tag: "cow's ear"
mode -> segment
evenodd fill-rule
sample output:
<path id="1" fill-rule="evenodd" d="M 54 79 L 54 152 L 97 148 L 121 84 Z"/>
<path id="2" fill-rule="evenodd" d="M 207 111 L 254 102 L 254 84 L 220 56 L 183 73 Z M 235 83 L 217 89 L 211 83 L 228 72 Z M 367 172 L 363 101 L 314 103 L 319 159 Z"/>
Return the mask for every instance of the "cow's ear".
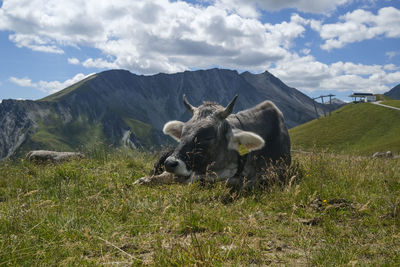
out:
<path id="1" fill-rule="evenodd" d="M 228 149 L 238 150 L 241 154 L 244 148 L 246 150 L 249 152 L 261 149 L 264 145 L 265 143 L 262 137 L 252 132 L 239 130 L 234 130 L 236 131 L 233 131 L 229 141 Z"/>
<path id="2" fill-rule="evenodd" d="M 175 140 L 180 141 L 182 130 L 184 123 L 180 121 L 169 121 L 164 125 L 163 130 L 164 134 L 166 134 L 170 136 L 175 139 Z"/>

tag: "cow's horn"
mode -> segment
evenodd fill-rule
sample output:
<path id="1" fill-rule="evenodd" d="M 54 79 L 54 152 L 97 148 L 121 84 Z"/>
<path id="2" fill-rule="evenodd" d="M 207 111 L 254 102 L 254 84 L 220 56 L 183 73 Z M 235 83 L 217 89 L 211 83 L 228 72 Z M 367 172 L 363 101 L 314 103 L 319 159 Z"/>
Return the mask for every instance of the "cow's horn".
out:
<path id="1" fill-rule="evenodd" d="M 192 106 L 188 101 L 185 94 L 183 94 L 183 98 L 184 104 L 187 110 L 192 114 L 193 114 L 196 109 L 196 107 Z"/>
<path id="2" fill-rule="evenodd" d="M 234 106 L 236 101 L 238 97 L 238 95 L 235 95 L 233 99 L 220 114 L 220 116 L 223 120 L 224 119 L 230 115 L 233 111 Z"/>

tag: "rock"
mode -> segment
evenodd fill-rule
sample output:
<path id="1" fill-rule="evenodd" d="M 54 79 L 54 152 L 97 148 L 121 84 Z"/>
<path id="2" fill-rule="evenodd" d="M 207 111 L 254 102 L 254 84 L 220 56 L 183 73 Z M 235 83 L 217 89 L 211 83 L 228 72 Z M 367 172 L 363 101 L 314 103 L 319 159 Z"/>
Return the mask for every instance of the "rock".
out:
<path id="1" fill-rule="evenodd" d="M 388 152 L 375 152 L 372 156 L 372 158 L 393 158 L 393 155 L 391 151 L 386 151 Z"/>
<path id="2" fill-rule="evenodd" d="M 83 154 L 79 152 L 59 152 L 55 151 L 39 150 L 34 150 L 36 151 L 31 151 L 26 155 L 26 159 L 30 161 L 37 162 L 59 162 L 72 159 L 75 158 L 84 158 L 84 154 Z"/>

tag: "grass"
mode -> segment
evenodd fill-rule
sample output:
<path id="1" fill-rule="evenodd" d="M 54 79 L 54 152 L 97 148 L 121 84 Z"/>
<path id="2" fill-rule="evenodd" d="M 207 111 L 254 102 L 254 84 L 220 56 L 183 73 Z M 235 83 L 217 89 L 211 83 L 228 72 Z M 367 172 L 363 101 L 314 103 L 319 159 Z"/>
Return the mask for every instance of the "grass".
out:
<path id="1" fill-rule="evenodd" d="M 379 101 L 384 101 L 391 100 L 393 99 L 385 95 L 381 94 L 376 94 L 375 97 L 376 95 L 376 100 Z"/>
<path id="2" fill-rule="evenodd" d="M 71 151 L 80 150 L 93 147 L 105 139 L 103 132 L 102 133 L 103 128 L 100 123 L 93 123 L 83 116 L 80 117 L 68 123 L 63 123 L 61 118 L 56 113 L 52 113 L 43 121 L 39 119 L 37 121 L 39 127 L 37 132 L 33 133 L 30 137 L 30 143 L 24 143 L 23 150 L 19 153 L 21 154 L 25 153 L 33 147 L 45 147 L 50 150 L 67 151 Z"/>
<path id="3" fill-rule="evenodd" d="M 37 165 L 21 160 L 0 163 L 0 266 L 30 265 L 39 266 L 100 265 L 204 266 L 255 265 L 328 266 L 369 265 L 399 266 L 400 259 L 400 161 L 338 155 L 326 153 L 310 153 L 293 155 L 297 168 L 297 179 L 285 187 L 275 185 L 266 190 L 231 196 L 222 184 L 204 185 L 184 185 L 144 186 L 132 187 L 132 182 L 148 173 L 156 159 L 154 155 L 127 151 L 109 154 L 105 151 L 94 151 L 89 158 L 57 164 Z"/>
<path id="4" fill-rule="evenodd" d="M 369 155 L 378 151 L 385 151 L 389 150 L 395 153 L 400 153 L 400 112 L 368 103 L 361 103 L 357 104 L 349 104 L 335 111 L 329 116 L 314 120 L 289 130 L 293 146 L 297 149 L 302 149 L 311 150 L 316 147 L 338 153 Z"/>
<path id="5" fill-rule="evenodd" d="M 381 102 L 383 104 L 391 106 L 400 108 L 400 100 L 390 100 Z"/>
<path id="6" fill-rule="evenodd" d="M 43 98 L 38 101 L 44 101 L 53 102 L 61 99 L 65 96 L 74 91 L 77 89 L 84 90 L 90 89 L 91 88 L 90 85 L 87 84 L 87 80 L 88 81 L 96 77 L 98 75 L 94 74 L 62 90 L 44 98 Z"/>
<path id="7" fill-rule="evenodd" d="M 136 136 L 148 147 L 150 147 L 152 143 L 152 128 L 150 125 L 135 119 L 128 118 L 124 118 L 124 122 L 129 126 L 131 130 L 134 134 Z"/>

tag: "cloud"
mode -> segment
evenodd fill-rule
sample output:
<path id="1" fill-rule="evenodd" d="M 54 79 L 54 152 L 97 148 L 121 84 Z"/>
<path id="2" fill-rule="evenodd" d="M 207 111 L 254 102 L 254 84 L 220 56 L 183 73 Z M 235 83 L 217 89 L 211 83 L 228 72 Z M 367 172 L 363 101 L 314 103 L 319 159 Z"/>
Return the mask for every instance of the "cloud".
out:
<path id="1" fill-rule="evenodd" d="M 270 69 L 270 72 L 284 81 L 290 86 L 302 89 L 309 92 L 318 91 L 362 91 L 376 93 L 382 93 L 391 89 L 386 85 L 400 82 L 400 72 L 397 67 L 392 64 L 383 66 L 379 65 L 370 65 L 356 64 L 349 62 L 337 62 L 330 64 L 322 63 L 318 61 L 311 55 L 301 56 L 294 54 L 292 56 L 278 63 L 275 67 Z"/>
<path id="2" fill-rule="evenodd" d="M 246 17 L 256 17 L 260 15 L 258 10 L 263 10 L 274 11 L 283 9 L 287 8 L 291 8 L 296 9 L 303 12 L 325 14 L 334 11 L 338 7 L 348 3 L 352 2 L 352 0 L 340 0 L 336 1 L 328 0 L 282 0 L 278 1 L 274 0 L 216 0 L 217 6 L 233 10 L 239 14 Z"/>
<path id="3" fill-rule="evenodd" d="M 393 7 L 386 7 L 380 9 L 376 15 L 368 11 L 359 9 L 340 17 L 341 22 L 333 24 L 323 24 L 314 21 L 311 26 L 315 30 L 319 32 L 322 39 L 326 42 L 320 46 L 321 48 L 328 51 L 336 48 L 341 48 L 350 43 L 359 42 L 377 37 L 383 36 L 387 38 L 400 38 L 400 10 Z"/>
<path id="4" fill-rule="evenodd" d="M 91 68 L 106 69 L 118 68 L 118 65 L 114 62 L 110 62 L 106 60 L 100 58 L 94 59 L 90 58 L 82 62 L 79 59 L 75 58 L 68 58 L 68 63 L 70 64 L 77 65 L 81 64 L 83 66 L 87 68 Z"/>
<path id="5" fill-rule="evenodd" d="M 390 60 L 399 55 L 400 55 L 400 52 L 396 51 L 389 51 L 384 54 L 388 57 L 389 61 Z"/>
<path id="6" fill-rule="evenodd" d="M 68 58 L 68 63 L 73 65 L 77 65 L 81 63 L 80 62 L 79 59 L 75 58 Z"/>
<path id="7" fill-rule="evenodd" d="M 393 64 L 386 64 L 385 66 L 384 64 L 384 69 L 389 71 L 393 71 L 399 69 L 400 69 L 400 68 Z"/>
<path id="8" fill-rule="evenodd" d="M 82 58 L 68 57 L 68 63 L 89 68 L 121 68 L 142 74 L 152 74 L 160 72 L 172 73 L 192 69 L 208 68 L 215 66 L 259 72 L 267 69 L 291 86 L 309 91 L 320 90 L 352 90 L 356 88 L 375 88 L 382 91 L 386 88 L 386 83 L 393 81 L 398 77 L 398 68 L 393 65 L 365 65 L 348 62 L 338 62 L 327 64 L 318 61 L 311 54 L 312 42 L 299 47 L 298 39 L 302 38 L 310 28 L 318 32 L 324 41 L 322 48 L 326 50 L 343 47 L 347 44 L 377 37 L 394 38 L 400 37 L 399 10 L 392 7 L 382 8 L 376 14 L 360 9 L 343 15 L 338 23 L 326 24 L 322 21 L 305 18 L 297 14 L 292 14 L 289 20 L 278 23 L 264 23 L 258 18 L 261 10 L 277 10 L 285 8 L 293 8 L 303 12 L 314 13 L 329 13 L 354 0 L 327 1 L 293 0 L 274 1 L 270 0 L 211 0 L 202 5 L 179 1 L 157 0 L 133 0 L 129 1 L 89 0 L 54 1 L 40 0 L 9 0 L 4 2 L 0 12 L 0 30 L 11 31 L 9 39 L 18 46 L 37 51 L 62 54 L 68 51 L 67 46 L 80 48 L 87 47 L 98 49 L 103 56 L 99 57 Z M 66 87 L 69 82 L 49 81 L 32 82 L 29 78 L 14 79 L 15 83 L 26 84 L 46 92 L 54 92 Z M 389 51 L 388 58 L 396 56 Z"/>
<path id="9" fill-rule="evenodd" d="M 46 81 L 32 82 L 31 78 L 26 77 L 22 78 L 11 77 L 10 76 L 9 81 L 18 85 L 22 87 L 29 87 L 37 89 L 46 93 L 51 94 L 61 90 L 86 78 L 94 74 L 85 75 L 81 73 L 79 73 L 72 78 L 67 80 L 63 82 L 57 81 Z"/>
<path id="10" fill-rule="evenodd" d="M 10 76 L 9 81 L 18 85 L 22 87 L 33 87 L 33 85 L 31 79 L 30 79 L 26 77 L 22 78 L 11 77 Z"/>
<path id="11" fill-rule="evenodd" d="M 17 46 L 18 47 L 26 47 L 34 51 L 44 52 L 51 53 L 60 54 L 64 54 L 64 51 L 55 45 L 51 43 L 54 43 L 48 39 L 42 39 L 41 37 L 32 35 L 30 34 L 13 34 L 9 36 L 10 41 L 14 42 Z"/>
<path id="12" fill-rule="evenodd" d="M 114 62 L 109 62 L 103 59 L 97 58 L 99 59 L 95 59 L 89 58 L 82 63 L 83 66 L 89 68 L 99 68 L 101 69 L 106 68 L 110 69 L 114 68 L 118 68 L 118 65 Z"/>
<path id="13" fill-rule="evenodd" d="M 150 74 L 160 72 L 172 72 L 181 71 L 191 68 L 205 68 L 217 65 L 229 68 L 249 68 L 249 70 L 265 70 L 273 62 L 284 58 L 290 54 L 289 50 L 295 39 L 301 37 L 305 30 L 304 25 L 305 21 L 299 15 L 293 15 L 290 20 L 277 24 L 264 24 L 256 18 L 244 17 L 237 13 L 233 13 L 226 7 L 216 4 L 204 6 L 190 4 L 182 1 L 152 0 L 113 1 L 103 0 L 76 0 L 56 2 L 41 0 L 10 0 L 5 2 L 0 11 L 0 30 L 7 30 L 13 32 L 9 38 L 19 47 L 23 47 L 38 51 L 63 54 L 66 46 L 81 47 L 93 47 L 100 50 L 105 58 L 71 58 L 67 61 L 71 64 L 80 64 L 89 68 L 125 68 L 137 73 Z M 256 0 L 253 5 L 259 5 Z"/>

